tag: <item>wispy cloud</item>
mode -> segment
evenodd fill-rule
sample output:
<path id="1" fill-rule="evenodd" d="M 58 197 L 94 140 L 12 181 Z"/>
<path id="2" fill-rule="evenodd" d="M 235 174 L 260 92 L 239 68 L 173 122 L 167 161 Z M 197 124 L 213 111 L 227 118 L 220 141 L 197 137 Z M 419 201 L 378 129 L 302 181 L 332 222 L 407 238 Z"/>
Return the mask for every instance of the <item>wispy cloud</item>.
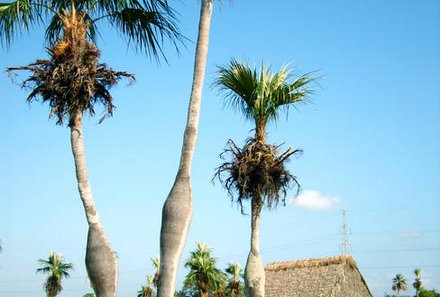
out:
<path id="1" fill-rule="evenodd" d="M 290 198 L 288 203 L 293 206 L 307 209 L 313 211 L 327 211 L 332 209 L 336 207 L 340 204 L 340 200 L 338 197 L 326 196 L 317 191 L 309 190 L 304 190 L 300 195 L 295 198 Z"/>
<path id="2" fill-rule="evenodd" d="M 399 236 L 402 238 L 415 238 L 420 237 L 420 233 L 413 231 L 403 231 L 399 233 Z"/>

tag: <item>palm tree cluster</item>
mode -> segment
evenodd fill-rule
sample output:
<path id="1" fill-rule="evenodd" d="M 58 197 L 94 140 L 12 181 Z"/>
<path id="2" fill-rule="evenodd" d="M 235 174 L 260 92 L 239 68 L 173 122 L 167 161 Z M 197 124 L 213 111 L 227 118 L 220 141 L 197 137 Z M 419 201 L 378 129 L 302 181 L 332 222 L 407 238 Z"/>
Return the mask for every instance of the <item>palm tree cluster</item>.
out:
<path id="1" fill-rule="evenodd" d="M 206 297 L 210 296 L 221 297 L 228 297 L 243 296 L 242 282 L 240 280 L 242 276 L 241 271 L 241 267 L 235 263 L 229 263 L 228 267 L 223 271 L 216 267 L 216 258 L 212 256 L 213 249 L 207 246 L 203 243 L 197 243 L 197 249 L 191 252 L 189 257 L 185 263 L 185 267 L 189 269 L 189 271 L 184 281 L 183 289 L 177 293 L 178 296 L 183 297 Z"/>
<path id="2" fill-rule="evenodd" d="M 63 278 L 66 278 L 70 276 L 69 271 L 73 269 L 73 265 L 70 263 L 65 263 L 62 256 L 54 252 L 51 252 L 47 260 L 43 259 L 38 260 L 39 264 L 43 266 L 37 269 L 37 273 L 41 273 L 48 274 L 48 278 L 46 280 L 44 284 L 44 288 L 48 297 L 55 297 L 61 292 L 63 288 L 61 283 Z"/>
<path id="3" fill-rule="evenodd" d="M 154 276 L 150 275 L 147 275 L 146 280 L 147 280 L 147 284 L 146 285 L 142 285 L 140 290 L 136 293 L 138 293 L 137 297 L 150 297 L 157 296 L 157 291 L 159 283 L 160 277 L 160 259 L 159 257 L 157 258 L 152 258 L 150 259 L 153 267 L 155 270 Z"/>
<path id="4" fill-rule="evenodd" d="M 393 291 L 396 291 L 396 296 L 399 296 L 401 290 L 402 291 L 406 291 L 408 288 L 408 282 L 407 280 L 402 274 L 398 273 L 392 280 L 392 287 L 391 287 Z M 415 278 L 413 283 L 412 284 L 412 285 L 416 292 L 416 296 L 414 297 L 419 297 L 421 293 L 424 289 L 422 286 L 421 273 L 421 269 L 417 267 L 414 271 Z"/>
<path id="5" fill-rule="evenodd" d="M 137 297 L 151 297 L 155 296 L 155 293 L 152 287 L 153 281 L 153 277 L 150 275 L 148 275 L 147 278 L 147 284 L 146 286 L 142 286 L 138 293 Z"/>
<path id="6" fill-rule="evenodd" d="M 197 243 L 197 249 L 191 252 L 190 257 L 185 263 L 185 267 L 190 270 L 185 279 L 184 286 L 188 288 L 196 287 L 200 297 L 207 297 L 211 293 L 220 289 L 221 285 L 225 280 L 225 276 L 216 266 L 216 259 L 211 255 L 212 249 L 208 247 L 203 243 Z"/>

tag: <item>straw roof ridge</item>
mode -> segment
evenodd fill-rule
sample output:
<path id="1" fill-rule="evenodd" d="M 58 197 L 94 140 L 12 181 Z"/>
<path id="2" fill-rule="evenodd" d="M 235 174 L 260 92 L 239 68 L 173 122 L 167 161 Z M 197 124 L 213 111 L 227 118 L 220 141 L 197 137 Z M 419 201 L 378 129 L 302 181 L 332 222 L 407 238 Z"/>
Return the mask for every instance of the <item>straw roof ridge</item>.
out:
<path id="1" fill-rule="evenodd" d="M 277 271 L 291 269 L 309 268 L 330 266 L 333 265 L 347 265 L 354 269 L 358 270 L 355 260 L 349 255 L 342 255 L 340 256 L 335 256 L 324 258 L 312 258 L 304 260 L 300 260 L 279 262 L 273 262 L 268 264 L 265 269 L 267 271 Z"/>

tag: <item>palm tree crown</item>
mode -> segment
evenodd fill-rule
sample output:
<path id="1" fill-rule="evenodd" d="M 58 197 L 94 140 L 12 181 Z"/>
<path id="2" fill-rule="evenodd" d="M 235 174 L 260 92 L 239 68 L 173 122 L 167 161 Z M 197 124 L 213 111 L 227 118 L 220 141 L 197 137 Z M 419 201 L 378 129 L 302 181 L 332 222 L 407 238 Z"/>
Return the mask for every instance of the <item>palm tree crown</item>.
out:
<path id="1" fill-rule="evenodd" d="M 75 10 L 82 14 L 84 21 L 89 23 L 87 30 L 87 36 L 94 40 L 98 32 L 97 21 L 105 19 L 118 31 L 128 39 L 128 44 L 133 44 L 142 51 L 156 58 L 163 54 L 162 46 L 165 39 L 169 39 L 177 48 L 177 42 L 181 41 L 181 35 L 176 25 L 176 16 L 173 9 L 169 6 L 166 0 L 122 0 L 118 1 L 108 0 L 101 1 L 79 0 L 16 0 L 16 1 L 0 3 L 0 28 L 2 44 L 9 45 L 14 37 L 19 34 L 21 30 L 29 31 L 33 26 L 41 24 L 47 25 L 46 38 L 50 45 L 55 43 L 60 39 L 65 26 L 61 16 L 70 14 Z"/>
<path id="2" fill-rule="evenodd" d="M 225 274 L 216 267 L 216 259 L 211 255 L 212 249 L 207 247 L 204 243 L 198 243 L 196 250 L 191 252 L 190 257 L 185 263 L 185 267 L 190 269 L 190 271 L 186 277 L 184 283 L 186 287 L 197 287 L 199 292 L 200 297 L 207 296 L 211 292 L 219 289 L 224 282 L 226 278 Z"/>
<path id="3" fill-rule="evenodd" d="M 256 134 L 256 138 L 265 141 L 265 129 L 268 122 L 277 120 L 281 109 L 283 109 L 287 112 L 290 106 L 295 103 L 304 102 L 313 91 L 306 86 L 315 79 L 307 75 L 300 76 L 290 82 L 292 75 L 292 71 L 287 65 L 282 67 L 277 73 L 272 73 L 271 68 L 262 64 L 259 72 L 256 67 L 251 67 L 232 59 L 228 65 L 224 67 L 219 67 L 217 80 L 213 83 L 224 93 L 228 104 L 236 108 L 242 112 L 246 119 L 255 121 Z"/>
<path id="4" fill-rule="evenodd" d="M 416 268 L 414 271 L 415 276 L 415 280 L 414 280 L 413 284 L 412 284 L 416 291 L 416 296 L 418 297 L 419 295 L 420 290 L 422 285 L 421 276 L 421 270 L 420 268 Z"/>
<path id="5" fill-rule="evenodd" d="M 407 290 L 407 281 L 402 274 L 398 273 L 393 279 L 393 284 L 392 289 L 393 291 L 397 291 L 397 296 L 398 296 L 400 291 L 404 291 Z"/>
<path id="6" fill-rule="evenodd" d="M 47 260 L 39 259 L 38 261 L 43 267 L 37 269 L 36 272 L 39 273 L 44 273 L 49 275 L 44 285 L 46 292 L 48 297 L 53 297 L 59 294 L 62 289 L 61 282 L 62 278 L 66 278 L 70 276 L 68 271 L 73 269 L 73 265 L 71 263 L 67 263 L 63 262 L 63 257 L 54 252 L 51 252 Z"/>
<path id="7" fill-rule="evenodd" d="M 229 263 L 227 269 L 226 267 L 225 272 L 231 276 L 228 287 L 229 287 L 231 297 L 232 296 L 237 296 L 239 293 L 241 288 L 240 284 L 240 280 L 242 269 L 239 264 L 233 263 Z"/>

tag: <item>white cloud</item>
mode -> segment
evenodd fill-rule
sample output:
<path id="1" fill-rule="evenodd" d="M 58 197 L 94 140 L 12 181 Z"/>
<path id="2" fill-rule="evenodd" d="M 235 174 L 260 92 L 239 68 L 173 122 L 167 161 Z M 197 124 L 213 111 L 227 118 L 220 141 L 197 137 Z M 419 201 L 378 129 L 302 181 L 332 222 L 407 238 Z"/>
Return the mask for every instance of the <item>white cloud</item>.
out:
<path id="1" fill-rule="evenodd" d="M 289 199 L 289 204 L 298 207 L 307 209 L 313 211 L 327 211 L 332 209 L 336 207 L 340 204 L 340 200 L 338 197 L 324 196 L 320 192 L 311 190 L 304 190 L 300 195 L 295 198 Z"/>
<path id="2" fill-rule="evenodd" d="M 399 236 L 402 238 L 415 238 L 420 237 L 420 233 L 413 231 L 403 231 L 399 233 Z"/>

